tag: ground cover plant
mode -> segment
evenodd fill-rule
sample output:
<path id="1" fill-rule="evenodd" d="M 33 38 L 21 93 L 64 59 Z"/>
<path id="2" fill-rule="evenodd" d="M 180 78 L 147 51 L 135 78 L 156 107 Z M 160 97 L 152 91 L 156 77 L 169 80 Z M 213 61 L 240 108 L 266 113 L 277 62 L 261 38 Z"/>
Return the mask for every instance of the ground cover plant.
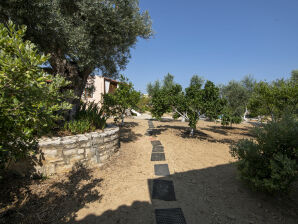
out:
<path id="1" fill-rule="evenodd" d="M 97 104 L 93 102 L 89 103 L 87 103 L 81 102 L 80 108 L 74 119 L 69 121 L 65 122 L 64 126 L 63 131 L 69 132 L 73 134 L 81 134 L 87 132 L 94 131 L 97 129 L 104 129 L 106 125 L 106 120 L 108 119 L 107 114 L 104 114 L 104 110 L 101 108 L 100 110 L 100 105 Z"/>

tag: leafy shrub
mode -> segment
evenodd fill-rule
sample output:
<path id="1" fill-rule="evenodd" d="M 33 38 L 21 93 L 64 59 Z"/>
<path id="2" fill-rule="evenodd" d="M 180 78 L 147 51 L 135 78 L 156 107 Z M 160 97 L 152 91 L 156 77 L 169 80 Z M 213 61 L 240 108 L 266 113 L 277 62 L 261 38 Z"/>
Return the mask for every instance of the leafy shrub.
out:
<path id="1" fill-rule="evenodd" d="M 271 122 L 261 127 L 256 128 L 252 131 L 255 136 L 255 140 L 241 140 L 236 144 L 231 146 L 231 151 L 232 156 L 238 159 L 237 166 L 240 173 L 240 177 L 251 185 L 255 189 L 272 193 L 284 193 L 289 191 L 292 182 L 296 180 L 298 173 L 297 169 L 298 153 L 297 147 L 298 143 L 298 121 L 289 116 L 284 117 L 279 121 Z"/>
<path id="2" fill-rule="evenodd" d="M 237 124 L 241 123 L 242 119 L 242 117 L 238 115 L 238 116 L 233 112 L 232 112 L 230 108 L 226 107 L 223 109 L 223 113 L 221 117 L 221 125 L 226 126 L 231 125 L 232 127 L 232 124 Z"/>
<path id="3" fill-rule="evenodd" d="M 103 97 L 103 109 L 107 115 L 107 116 L 112 117 L 114 117 L 114 120 L 117 124 L 120 120 L 122 125 L 123 125 L 126 110 L 136 108 L 136 106 L 140 99 L 140 92 L 136 91 L 134 88 L 132 83 L 127 81 L 129 80 L 123 76 L 121 76 L 120 80 L 119 85 L 115 92 L 111 93 L 104 94 Z"/>
<path id="4" fill-rule="evenodd" d="M 104 114 L 102 109 L 99 109 L 99 105 L 93 102 L 89 103 L 84 103 L 82 102 L 79 110 L 74 120 L 66 122 L 64 126 L 64 130 L 67 131 L 71 132 L 73 134 L 79 134 L 96 130 L 97 129 L 104 129 L 105 127 L 107 118 Z"/>
<path id="5" fill-rule="evenodd" d="M 62 112 L 71 108 L 70 104 L 66 103 L 65 99 L 73 96 L 68 90 L 62 94 L 59 90 L 69 84 L 66 80 L 58 76 L 54 77 L 45 73 L 41 66 L 49 60 L 48 56 L 38 54 L 34 45 L 29 41 L 22 41 L 27 27 L 16 28 L 12 21 L 6 25 L 0 23 L 0 121 L 0 169 L 4 168 L 11 161 L 23 158 L 30 154 L 36 146 L 38 137 L 47 132 L 56 124 L 56 121 L 62 119 L 58 112 Z"/>
<path id="6" fill-rule="evenodd" d="M 81 134 L 87 132 L 94 131 L 96 129 L 95 126 L 93 126 L 89 120 L 81 119 L 83 120 L 73 120 L 65 123 L 64 128 L 66 130 L 73 134 Z"/>
<path id="7" fill-rule="evenodd" d="M 93 102 L 89 103 L 84 103 L 82 102 L 79 110 L 76 116 L 76 120 L 88 120 L 91 124 L 93 126 L 97 129 L 104 129 L 106 125 L 107 116 L 105 115 L 103 109 L 99 109 L 100 107 L 99 105 Z"/>
<path id="8" fill-rule="evenodd" d="M 136 110 L 137 110 L 141 113 L 143 113 L 150 110 L 149 104 L 150 102 L 150 98 L 146 96 L 142 95 L 141 95 L 140 99 L 136 106 Z"/>

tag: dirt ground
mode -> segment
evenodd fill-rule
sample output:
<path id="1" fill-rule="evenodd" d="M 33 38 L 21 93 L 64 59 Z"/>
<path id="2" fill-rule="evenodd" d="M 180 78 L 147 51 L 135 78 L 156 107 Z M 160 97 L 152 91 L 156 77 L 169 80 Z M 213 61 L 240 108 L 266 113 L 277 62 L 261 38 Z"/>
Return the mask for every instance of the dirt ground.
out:
<path id="1" fill-rule="evenodd" d="M 236 125 L 231 129 L 225 129 L 213 122 L 199 121 L 198 130 L 193 138 L 188 137 L 187 123 L 176 121 L 153 121 L 155 129 L 152 136 L 145 136 L 148 125 L 148 120 L 126 119 L 125 125 L 122 129 L 120 154 L 99 169 L 90 169 L 83 167 L 78 167 L 71 173 L 42 180 L 27 181 L 21 186 L 17 184 L 1 187 L 0 196 L 5 203 L 0 204 L 0 223 L 79 223 L 128 224 L 141 223 L 148 224 L 155 223 L 154 209 L 163 208 L 182 208 L 187 224 L 217 223 L 297 223 L 298 217 L 298 191 L 297 187 L 288 197 L 272 197 L 264 194 L 252 192 L 249 188 L 237 179 L 237 173 L 232 158 L 229 153 L 229 145 L 239 139 L 250 137 L 248 131 L 251 126 L 247 124 Z M 152 179 L 158 179 L 173 180 L 177 201 L 170 202 L 151 200 Z M 150 162 L 152 147 L 150 141 L 159 139 L 164 147 L 166 161 L 161 162 Z M 154 164 L 165 164 L 169 165 L 170 177 L 155 177 L 154 172 Z M 11 204 L 10 210 L 2 206 Z"/>

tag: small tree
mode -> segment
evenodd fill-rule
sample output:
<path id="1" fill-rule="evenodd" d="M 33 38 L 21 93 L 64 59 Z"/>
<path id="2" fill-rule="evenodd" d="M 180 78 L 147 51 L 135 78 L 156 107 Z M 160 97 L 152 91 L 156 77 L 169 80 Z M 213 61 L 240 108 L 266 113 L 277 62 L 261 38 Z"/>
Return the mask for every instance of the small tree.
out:
<path id="1" fill-rule="evenodd" d="M 0 168 L 4 168 L 5 164 L 12 160 L 17 160 L 28 155 L 33 150 L 37 143 L 37 138 L 52 128 L 57 120 L 62 119 L 57 112 L 65 111 L 71 108 L 71 105 L 65 102 L 65 99 L 69 99 L 73 95 L 68 91 L 61 94 L 60 89 L 67 86 L 68 82 L 59 76 L 54 77 L 45 73 L 41 67 L 50 57 L 38 54 L 34 44 L 29 41 L 22 41 L 26 30 L 25 26 L 17 30 L 13 22 L 8 22 L 7 27 L 3 24 L 0 24 L 0 121 Z"/>
<path id="2" fill-rule="evenodd" d="M 191 78 L 190 86 L 183 91 L 181 85 L 175 83 L 171 79 L 171 85 L 163 86 L 160 90 L 156 91 L 152 97 L 152 115 L 157 118 L 160 119 L 163 114 L 167 112 L 174 112 L 173 118 L 176 118 L 180 116 L 184 119 L 186 119 L 189 121 L 189 125 L 191 129 L 190 135 L 193 135 L 197 123 L 199 119 L 200 115 L 205 115 L 211 119 L 217 118 L 221 111 L 225 102 L 225 101 L 221 99 L 219 94 L 219 90 L 211 81 L 207 81 L 202 89 L 204 83 L 203 79 L 196 75 Z"/>
<path id="3" fill-rule="evenodd" d="M 122 76 L 118 87 L 114 93 L 110 93 L 106 94 L 103 95 L 103 104 L 104 110 L 108 115 L 109 116 L 113 116 L 116 123 L 117 122 L 121 119 L 121 125 L 125 124 L 124 123 L 124 119 L 126 110 L 132 108 L 136 108 L 138 103 L 140 99 L 140 92 L 134 90 L 133 85 L 131 82 L 127 83 L 128 80 L 126 79 Z"/>
<path id="4" fill-rule="evenodd" d="M 226 85 L 221 86 L 221 93 L 222 97 L 227 101 L 226 105 L 223 111 L 222 117 L 221 121 L 222 125 L 231 125 L 234 123 L 239 123 L 243 120 L 246 120 L 246 116 L 248 112 L 247 108 L 249 100 L 251 96 L 256 82 L 255 81 L 252 76 L 248 75 L 244 77 L 242 81 L 238 82 L 239 81 L 231 81 Z"/>
<path id="5" fill-rule="evenodd" d="M 185 97 L 187 106 L 187 117 L 189 121 L 189 126 L 191 127 L 191 131 L 190 135 L 193 135 L 194 130 L 196 129 L 196 125 L 201 115 L 204 115 L 210 119 L 216 119 L 220 115 L 224 105 L 225 101 L 220 98 L 219 92 L 219 88 L 216 87 L 213 82 L 207 80 L 202 90 L 201 87 L 203 85 L 199 82 L 191 82 L 190 88 L 186 88 L 186 93 Z"/>
<path id="6" fill-rule="evenodd" d="M 266 116 L 271 116 L 271 120 L 277 120 L 281 117 L 285 110 L 290 114 L 297 114 L 298 110 L 298 83 L 291 79 L 289 80 L 277 80 L 271 83 L 269 83 L 262 81 L 256 84 L 252 95 L 249 102 L 249 109 L 251 113 L 255 115 Z"/>

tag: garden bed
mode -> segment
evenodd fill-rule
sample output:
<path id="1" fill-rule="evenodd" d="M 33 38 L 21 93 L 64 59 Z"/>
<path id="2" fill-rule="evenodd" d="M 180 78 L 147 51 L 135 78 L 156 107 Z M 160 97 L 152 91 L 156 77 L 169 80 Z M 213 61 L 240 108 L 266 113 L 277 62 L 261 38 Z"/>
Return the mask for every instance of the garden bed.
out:
<path id="1" fill-rule="evenodd" d="M 119 148 L 119 128 L 115 126 L 109 126 L 102 131 L 100 131 L 62 137 L 44 138 L 40 139 L 39 143 L 40 155 L 43 157 L 39 160 L 43 163 L 35 167 L 37 172 L 46 175 L 50 175 L 58 173 L 67 172 L 71 170 L 73 166 L 77 163 L 81 163 L 90 166 L 101 166 L 109 158 L 114 154 L 118 152 Z"/>

